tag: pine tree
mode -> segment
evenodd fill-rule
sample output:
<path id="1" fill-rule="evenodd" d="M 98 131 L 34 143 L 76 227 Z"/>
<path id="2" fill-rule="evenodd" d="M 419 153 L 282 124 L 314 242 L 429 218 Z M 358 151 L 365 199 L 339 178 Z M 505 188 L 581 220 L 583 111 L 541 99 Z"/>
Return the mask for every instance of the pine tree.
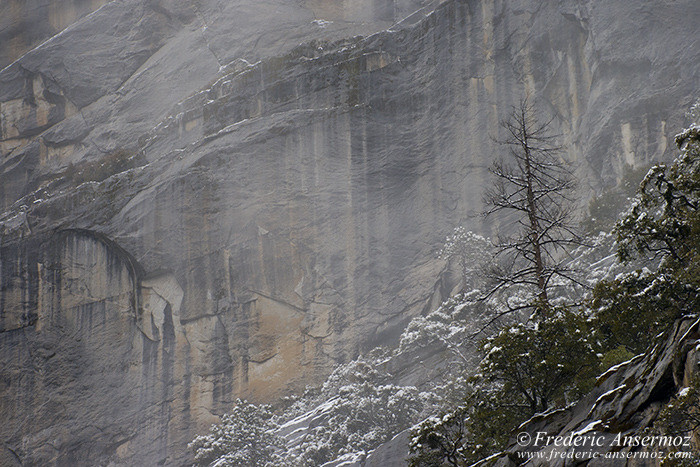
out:
<path id="1" fill-rule="evenodd" d="M 507 155 L 497 160 L 489 170 L 495 178 L 494 185 L 485 194 L 486 216 L 496 214 L 515 215 L 515 234 L 500 237 L 497 246 L 497 257 L 501 258 L 500 267 L 494 269 L 493 274 L 496 284 L 489 294 L 491 295 L 504 288 L 515 286 L 523 286 L 534 290 L 537 300 L 515 305 L 509 304 L 509 311 L 528 308 L 534 308 L 546 314 L 550 306 L 550 290 L 556 277 L 575 282 L 570 270 L 563 265 L 562 254 L 568 247 L 582 244 L 574 228 L 572 195 L 575 188 L 574 177 L 561 158 L 562 150 L 549 131 L 549 123 L 540 123 L 535 115 L 533 105 L 525 98 L 513 110 L 509 119 L 500 123 L 507 137 L 499 142 L 507 151 Z"/>

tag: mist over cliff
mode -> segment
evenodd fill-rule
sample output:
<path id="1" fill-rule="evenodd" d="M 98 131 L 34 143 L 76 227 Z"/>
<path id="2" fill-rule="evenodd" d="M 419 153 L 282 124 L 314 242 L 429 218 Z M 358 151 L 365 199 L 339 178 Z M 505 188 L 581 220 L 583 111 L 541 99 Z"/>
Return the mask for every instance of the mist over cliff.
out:
<path id="1" fill-rule="evenodd" d="M 700 70 L 699 8 L 695 1 L 640 2 L 445 0 L 281 1 L 166 0 L 54 1 L 46 3 L 10 1 L 0 7 L 0 294 L 0 409 L 3 416 L 0 464 L 45 464 L 180 465 L 189 461 L 186 443 L 225 413 L 237 397 L 269 402 L 323 380 L 335 366 L 378 344 L 393 343 L 410 319 L 435 308 L 456 285 L 435 253 L 446 233 L 459 224 L 488 235 L 495 228 L 478 217 L 489 165 L 497 153 L 498 122 L 523 95 L 531 94 L 566 146 L 566 157 L 581 179 L 581 199 L 619 180 L 626 164 L 637 168 L 672 157 L 672 137 L 683 125 L 683 110 L 697 98 Z"/>

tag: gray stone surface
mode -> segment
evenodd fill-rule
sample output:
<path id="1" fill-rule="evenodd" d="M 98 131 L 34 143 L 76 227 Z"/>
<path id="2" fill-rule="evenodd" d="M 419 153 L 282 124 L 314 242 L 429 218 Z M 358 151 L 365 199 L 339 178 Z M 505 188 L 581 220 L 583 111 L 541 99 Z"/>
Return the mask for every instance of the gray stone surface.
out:
<path id="1" fill-rule="evenodd" d="M 489 136 L 523 93 L 530 92 L 569 146 L 568 157 L 585 181 L 582 194 L 616 180 L 624 163 L 639 165 L 672 156 L 669 139 L 683 125 L 682 112 L 696 97 L 699 74 L 698 2 L 614 2 L 453 0 L 438 2 L 371 0 L 356 2 L 321 0 L 222 1 L 115 0 L 71 23 L 66 29 L 0 71 L 0 355 L 3 458 L 33 464 L 179 465 L 187 462 L 186 441 L 205 429 L 239 397 L 269 401 L 322 379 L 335 364 L 379 343 L 391 343 L 406 322 L 445 294 L 435 250 L 446 233 L 460 223 L 487 234 L 495 228 L 472 216 L 480 210 L 487 166 L 496 153 Z M 1 42 L 3 57 L 14 54 Z"/>
<path id="2" fill-rule="evenodd" d="M 89 14 L 108 2 L 108 0 L 5 0 L 0 5 L 0 70 L 30 50 L 61 31 L 83 17 Z"/>

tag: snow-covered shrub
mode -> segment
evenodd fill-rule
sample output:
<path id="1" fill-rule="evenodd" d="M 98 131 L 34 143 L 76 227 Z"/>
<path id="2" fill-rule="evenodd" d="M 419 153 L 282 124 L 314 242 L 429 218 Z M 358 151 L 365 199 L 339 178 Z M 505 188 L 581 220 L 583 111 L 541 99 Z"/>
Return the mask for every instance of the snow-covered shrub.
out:
<path id="1" fill-rule="evenodd" d="M 270 466 L 274 465 L 317 466 L 343 455 L 363 451 L 367 452 L 390 439 L 398 432 L 408 428 L 425 416 L 435 407 L 435 398 L 431 393 L 419 391 L 416 387 L 391 384 L 389 375 L 380 369 L 382 359 L 361 357 L 347 364 L 341 365 L 331 374 L 319 390 L 308 390 L 303 397 L 299 397 L 280 415 L 274 417 L 270 407 L 238 401 L 232 412 L 222 417 L 221 423 L 213 426 L 209 435 L 197 437 L 189 446 L 194 451 L 197 465 L 221 466 Z M 300 426 L 302 434 L 295 439 L 292 446 L 279 434 L 289 425 Z"/>
<path id="2" fill-rule="evenodd" d="M 479 300 L 481 292 L 477 290 L 469 293 L 461 293 L 444 301 L 437 309 L 424 316 L 417 317 L 410 321 L 400 338 L 398 352 L 405 352 L 428 346 L 439 342 L 454 352 L 455 356 L 461 359 L 466 359 L 461 349 L 470 334 L 478 330 L 479 323 L 483 321 L 486 311 L 485 303 Z"/>
<path id="3" fill-rule="evenodd" d="M 327 412 L 327 421 L 321 425 L 311 428 L 296 452 L 291 453 L 291 457 L 295 457 L 297 465 L 315 466 L 331 460 L 338 456 L 359 451 L 369 451 L 392 438 L 395 433 L 410 426 L 417 421 L 418 416 L 422 411 L 430 396 L 425 393 L 421 393 L 414 387 L 403 387 L 390 384 L 375 386 L 368 382 L 344 385 L 337 396 L 329 402 L 329 408 Z"/>
<path id="4" fill-rule="evenodd" d="M 468 457 L 466 442 L 469 438 L 470 432 L 468 425 L 470 420 L 469 409 L 465 404 L 457 408 L 428 418 L 411 429 L 410 451 L 414 455 L 409 458 L 409 466 L 414 467 L 439 466 L 447 464 L 452 465 L 458 465 L 466 463 Z"/>
<path id="5" fill-rule="evenodd" d="M 389 383 L 390 376 L 380 369 L 381 359 L 359 358 L 349 363 L 340 366 L 331 374 L 323 385 L 317 400 L 323 407 L 323 422 L 309 428 L 301 442 L 286 457 L 287 461 L 294 465 L 316 466 L 340 456 L 359 451 L 369 451 L 392 438 L 396 433 L 409 427 L 425 415 L 426 409 L 434 407 L 433 395 L 411 386 L 401 386 Z"/>
<path id="6" fill-rule="evenodd" d="M 460 271 L 462 282 L 462 286 L 465 290 L 482 286 L 484 276 L 483 271 L 493 257 L 491 253 L 493 248 L 490 242 L 485 238 L 468 230 L 462 226 L 458 226 L 446 238 L 442 248 L 438 253 L 438 258 L 457 263 Z"/>
<path id="7" fill-rule="evenodd" d="M 277 452 L 283 445 L 282 439 L 275 433 L 277 425 L 273 420 L 273 415 L 270 406 L 264 405 L 255 405 L 238 399 L 230 413 L 223 416 L 220 424 L 213 425 L 209 434 L 195 438 L 188 447 L 195 452 L 195 461 L 197 465 L 217 467 L 256 467 L 275 466 L 279 465 L 279 458 Z"/>

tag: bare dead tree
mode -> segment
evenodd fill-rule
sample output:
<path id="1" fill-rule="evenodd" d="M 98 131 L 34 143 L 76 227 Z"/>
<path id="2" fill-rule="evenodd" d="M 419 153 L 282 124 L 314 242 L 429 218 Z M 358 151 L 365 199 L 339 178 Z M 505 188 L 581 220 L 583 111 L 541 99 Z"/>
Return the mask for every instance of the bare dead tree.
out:
<path id="1" fill-rule="evenodd" d="M 508 120 L 501 122 L 507 138 L 498 141 L 508 152 L 493 164 L 489 171 L 495 178 L 494 185 L 485 193 L 486 215 L 509 213 L 517 218 L 512 234 L 498 236 L 496 253 L 500 266 L 494 268 L 492 274 L 495 284 L 488 295 L 492 295 L 507 287 L 518 286 L 534 289 L 537 300 L 513 306 L 509 303 L 509 311 L 528 308 L 534 308 L 546 315 L 550 307 L 549 291 L 553 280 L 558 277 L 578 283 L 565 265 L 566 253 L 569 247 L 582 244 L 573 221 L 574 208 L 573 193 L 576 184 L 573 175 L 561 158 L 562 148 L 556 144 L 556 137 L 549 132 L 550 122 L 542 123 L 537 120 L 532 104 L 525 98 L 513 110 Z"/>

